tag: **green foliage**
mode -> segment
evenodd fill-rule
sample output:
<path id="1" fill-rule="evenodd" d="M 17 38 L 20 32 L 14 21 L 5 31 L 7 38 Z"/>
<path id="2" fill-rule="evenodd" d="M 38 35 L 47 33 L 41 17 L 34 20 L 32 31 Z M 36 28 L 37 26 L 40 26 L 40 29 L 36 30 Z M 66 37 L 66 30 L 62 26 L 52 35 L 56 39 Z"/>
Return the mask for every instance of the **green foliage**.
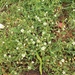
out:
<path id="1" fill-rule="evenodd" d="M 8 75 L 12 74 L 15 75 L 19 75 L 21 71 L 37 70 L 39 69 L 41 75 L 42 75 L 43 71 L 46 72 L 47 72 L 48 75 L 61 75 L 65 74 L 66 75 L 70 75 L 75 74 L 75 35 L 75 4 L 74 0 L 0 0 L 0 25 L 4 26 L 4 28 L 1 28 L 1 26 L 0 27 L 0 75 L 3 73 L 7 72 Z"/>

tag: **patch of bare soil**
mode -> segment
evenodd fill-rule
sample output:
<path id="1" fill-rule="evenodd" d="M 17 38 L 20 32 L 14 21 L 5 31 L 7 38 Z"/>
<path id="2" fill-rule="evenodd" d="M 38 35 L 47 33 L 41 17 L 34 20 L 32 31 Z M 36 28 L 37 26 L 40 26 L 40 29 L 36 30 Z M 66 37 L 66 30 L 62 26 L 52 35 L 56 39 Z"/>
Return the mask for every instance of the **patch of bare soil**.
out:
<path id="1" fill-rule="evenodd" d="M 31 70 L 27 72 L 23 72 L 19 75 L 40 75 L 39 71 L 35 70 Z M 43 72 L 42 75 L 47 75 L 47 73 Z"/>

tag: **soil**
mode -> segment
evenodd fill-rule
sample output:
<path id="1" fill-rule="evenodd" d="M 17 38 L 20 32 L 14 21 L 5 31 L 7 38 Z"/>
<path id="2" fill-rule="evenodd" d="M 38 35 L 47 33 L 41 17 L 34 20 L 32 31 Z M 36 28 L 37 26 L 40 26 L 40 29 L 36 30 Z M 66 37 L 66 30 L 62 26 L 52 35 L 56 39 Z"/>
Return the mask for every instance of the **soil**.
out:
<path id="1" fill-rule="evenodd" d="M 23 72 L 19 75 L 40 75 L 39 71 L 35 70 L 31 70 L 27 72 Z M 41 75 L 47 75 L 47 73 L 43 72 L 43 74 Z"/>

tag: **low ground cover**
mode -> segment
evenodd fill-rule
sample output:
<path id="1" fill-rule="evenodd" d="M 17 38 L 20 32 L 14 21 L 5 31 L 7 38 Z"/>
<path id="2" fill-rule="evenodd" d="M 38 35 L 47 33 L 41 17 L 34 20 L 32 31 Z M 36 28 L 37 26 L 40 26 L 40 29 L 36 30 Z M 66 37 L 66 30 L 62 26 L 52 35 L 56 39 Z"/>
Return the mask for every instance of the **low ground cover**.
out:
<path id="1" fill-rule="evenodd" d="M 75 75 L 75 1 L 73 0 L 0 0 L 0 75 L 16 75 L 25 74 L 25 73 L 29 75 L 32 73 L 38 73 L 34 75 L 36 75 L 40 74 L 41 75 L 45 74 L 50 75 Z M 28 73 L 29 71 L 29 74 Z"/>

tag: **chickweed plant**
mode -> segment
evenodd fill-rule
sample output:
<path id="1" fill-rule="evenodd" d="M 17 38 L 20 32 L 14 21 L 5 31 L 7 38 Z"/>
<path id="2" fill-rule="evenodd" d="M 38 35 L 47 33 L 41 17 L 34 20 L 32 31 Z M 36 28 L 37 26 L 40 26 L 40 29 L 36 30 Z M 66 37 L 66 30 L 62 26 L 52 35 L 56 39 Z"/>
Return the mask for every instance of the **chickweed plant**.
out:
<path id="1" fill-rule="evenodd" d="M 0 75 L 6 75 L 4 74 L 11 75 L 18 75 L 23 71 L 35 70 L 39 70 L 40 74 L 41 75 L 42 75 L 43 72 L 45 72 L 49 75 L 75 75 L 75 0 L 0 0 Z"/>

